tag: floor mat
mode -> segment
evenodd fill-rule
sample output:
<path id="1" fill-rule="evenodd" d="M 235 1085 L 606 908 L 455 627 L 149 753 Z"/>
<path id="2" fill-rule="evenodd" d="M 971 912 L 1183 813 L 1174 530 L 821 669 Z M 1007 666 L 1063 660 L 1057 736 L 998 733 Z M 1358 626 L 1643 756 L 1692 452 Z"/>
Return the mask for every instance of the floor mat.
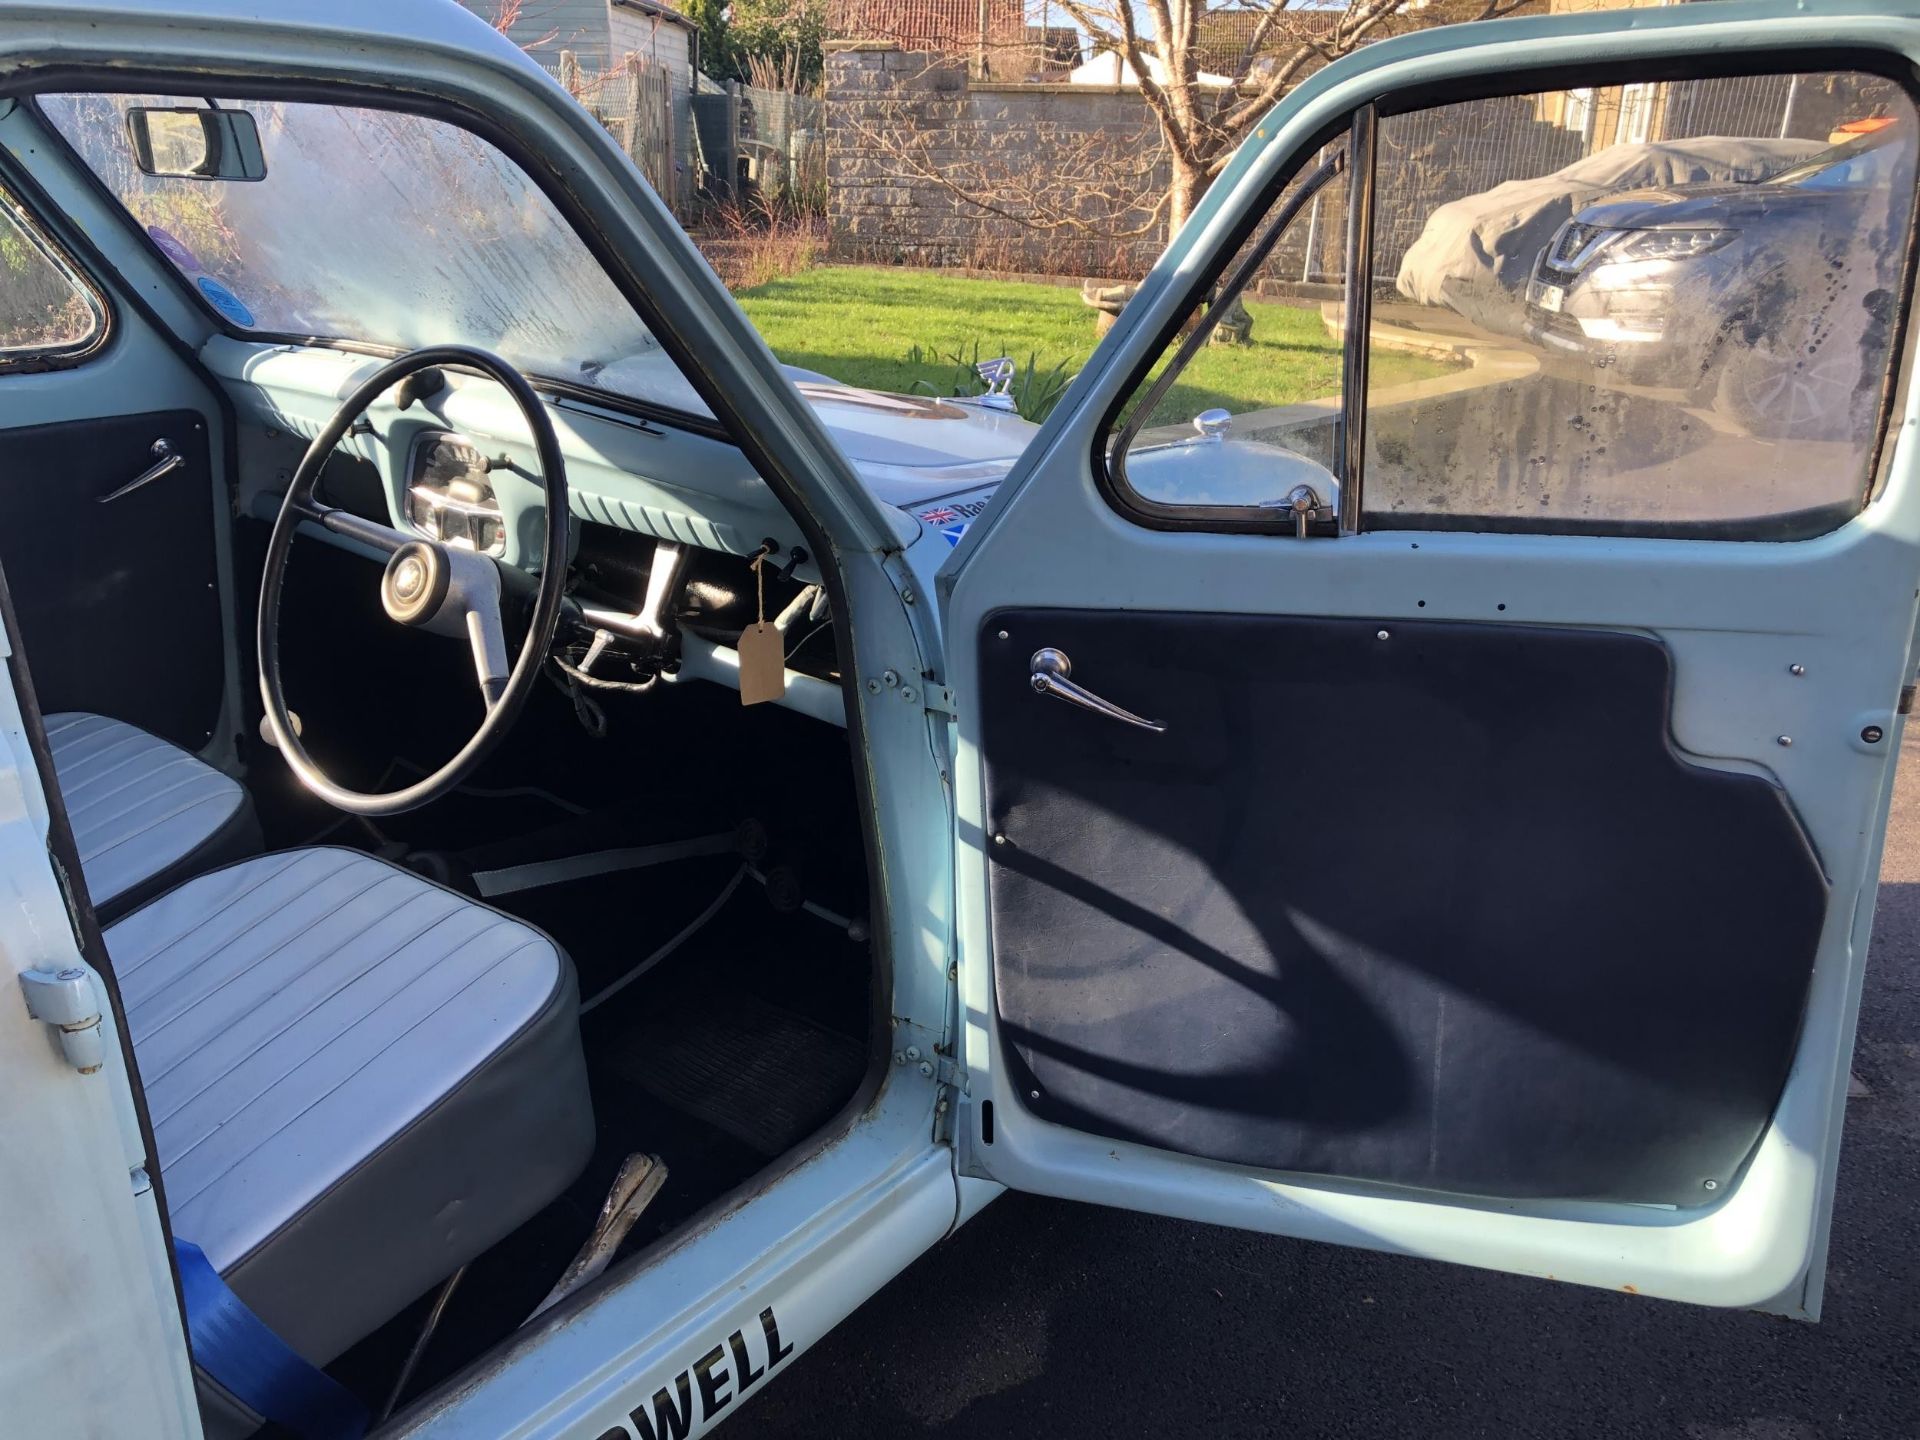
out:
<path id="1" fill-rule="evenodd" d="M 637 1019 L 604 1056 L 606 1064 L 658 1099 L 723 1131 L 769 1159 L 787 1151 L 830 1118 L 857 1086 L 868 1062 L 865 1043 L 746 994 L 732 993 L 700 1008 L 664 1007 Z"/>

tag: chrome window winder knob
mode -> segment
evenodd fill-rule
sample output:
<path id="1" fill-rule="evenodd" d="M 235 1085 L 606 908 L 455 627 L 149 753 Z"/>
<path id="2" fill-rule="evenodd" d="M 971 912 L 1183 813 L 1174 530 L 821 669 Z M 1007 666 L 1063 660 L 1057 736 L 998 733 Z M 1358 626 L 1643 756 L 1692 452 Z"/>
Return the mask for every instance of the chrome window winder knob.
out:
<path id="1" fill-rule="evenodd" d="M 1047 646 L 1035 652 L 1030 661 L 1030 685 L 1036 694 L 1057 698 L 1077 707 L 1153 733 L 1165 733 L 1166 725 L 1147 719 L 1097 696 L 1071 680 L 1071 662 L 1064 652 Z"/>

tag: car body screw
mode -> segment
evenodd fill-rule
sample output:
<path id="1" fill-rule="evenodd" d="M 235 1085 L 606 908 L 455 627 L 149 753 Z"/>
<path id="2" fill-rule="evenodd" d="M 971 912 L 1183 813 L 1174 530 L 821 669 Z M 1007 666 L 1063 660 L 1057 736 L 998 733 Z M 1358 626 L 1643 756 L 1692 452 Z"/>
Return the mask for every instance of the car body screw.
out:
<path id="1" fill-rule="evenodd" d="M 918 1048 L 914 1046 L 909 1046 L 904 1053 L 907 1059 L 918 1061 L 921 1057 L 921 1053 Z"/>
<path id="2" fill-rule="evenodd" d="M 1004 832 L 995 832 L 992 838 L 994 845 L 1003 845 L 1007 844 L 1007 837 Z"/>
<path id="3" fill-rule="evenodd" d="M 1777 737 L 1776 743 L 1782 747 L 1791 747 L 1793 740 L 1791 736 L 1783 734 Z"/>
<path id="4" fill-rule="evenodd" d="M 1390 632 L 1382 628 L 1376 634 L 1376 639 L 1380 641 L 1385 641 L 1390 639 Z"/>
<path id="5" fill-rule="evenodd" d="M 911 605 L 915 603 L 916 597 L 914 590 L 909 587 L 902 590 L 902 598 L 904 603 Z"/>
<path id="6" fill-rule="evenodd" d="M 997 638 L 1003 642 L 1009 638 L 1009 632 L 1003 629 L 997 632 Z"/>
<path id="7" fill-rule="evenodd" d="M 1803 677 L 1806 673 L 1806 666 L 1801 663 L 1794 663 L 1789 665 L 1788 669 L 1790 674 L 1796 677 Z"/>
<path id="8" fill-rule="evenodd" d="M 904 1052 L 896 1051 L 893 1057 L 893 1062 L 897 1065 L 903 1065 L 907 1062 Z"/>
<path id="9" fill-rule="evenodd" d="M 1885 732 L 1880 725 L 1868 725 L 1861 730 L 1860 737 L 1867 744 L 1879 744 L 1884 738 Z"/>
<path id="10" fill-rule="evenodd" d="M 1029 1091 L 1030 1099 L 1037 1101 L 1042 1097 L 1038 1089 Z"/>
<path id="11" fill-rule="evenodd" d="M 869 694 L 877 695 L 881 689 L 881 685 L 878 679 L 870 678 L 866 682 L 866 688 Z"/>
<path id="12" fill-rule="evenodd" d="M 908 686 L 902 688 L 900 692 L 902 699 L 910 704 L 914 703 L 918 697 L 914 687 Z"/>
<path id="13" fill-rule="evenodd" d="M 896 671 L 889 669 L 884 671 L 881 677 L 882 683 L 888 688 L 893 688 L 899 686 L 900 680 Z"/>
<path id="14" fill-rule="evenodd" d="M 923 1077 L 931 1078 L 934 1073 L 934 1069 L 931 1063 L 923 1061 L 919 1066 L 919 1070 Z"/>
<path id="15" fill-rule="evenodd" d="M 1719 1188 L 1717 1179 L 1708 1179 L 1703 1182 L 1703 1188 L 1709 1192 L 1715 1191 Z"/>

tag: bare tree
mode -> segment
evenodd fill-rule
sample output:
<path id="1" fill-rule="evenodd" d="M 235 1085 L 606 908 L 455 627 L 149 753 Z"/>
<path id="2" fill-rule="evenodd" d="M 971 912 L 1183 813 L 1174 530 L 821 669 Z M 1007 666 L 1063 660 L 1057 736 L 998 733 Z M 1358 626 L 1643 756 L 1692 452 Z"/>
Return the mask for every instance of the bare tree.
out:
<path id="1" fill-rule="evenodd" d="M 1249 131 L 1290 88 L 1314 70 L 1393 29 L 1498 17 L 1528 6 L 1531 0 L 1438 0 L 1416 8 L 1407 0 L 1354 0 L 1342 9 L 1315 8 L 1285 0 L 1252 0 L 1212 9 L 1202 0 L 1056 0 L 1099 52 L 1112 51 L 1138 86 L 1164 140 L 1171 173 L 1165 208 L 1169 234 L 1176 233 Z M 1151 33 L 1142 33 L 1139 10 L 1151 20 Z"/>
<path id="2" fill-rule="evenodd" d="M 495 11 L 490 23 L 495 30 L 514 39 L 521 48 L 530 52 L 548 45 L 558 37 L 558 28 L 550 28 L 543 34 L 517 38 L 514 33 L 528 17 L 525 12 L 525 0 L 497 0 Z"/>

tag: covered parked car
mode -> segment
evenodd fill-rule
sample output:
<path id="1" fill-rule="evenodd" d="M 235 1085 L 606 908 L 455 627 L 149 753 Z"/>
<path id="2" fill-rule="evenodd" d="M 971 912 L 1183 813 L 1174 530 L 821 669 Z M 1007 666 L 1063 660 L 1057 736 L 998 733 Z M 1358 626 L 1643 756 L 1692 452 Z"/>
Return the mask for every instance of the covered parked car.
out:
<path id="1" fill-rule="evenodd" d="M 1576 212 L 1606 196 L 1627 190 L 1760 179 L 1820 150 L 1818 141 L 1707 137 L 1691 139 L 1613 145 L 1546 175 L 1508 181 L 1437 207 L 1403 257 L 1395 280 L 1399 294 L 1418 303 L 1446 307 L 1478 325 L 1500 333 L 1518 334 L 1522 328 L 1524 292 L 1542 248 Z"/>

